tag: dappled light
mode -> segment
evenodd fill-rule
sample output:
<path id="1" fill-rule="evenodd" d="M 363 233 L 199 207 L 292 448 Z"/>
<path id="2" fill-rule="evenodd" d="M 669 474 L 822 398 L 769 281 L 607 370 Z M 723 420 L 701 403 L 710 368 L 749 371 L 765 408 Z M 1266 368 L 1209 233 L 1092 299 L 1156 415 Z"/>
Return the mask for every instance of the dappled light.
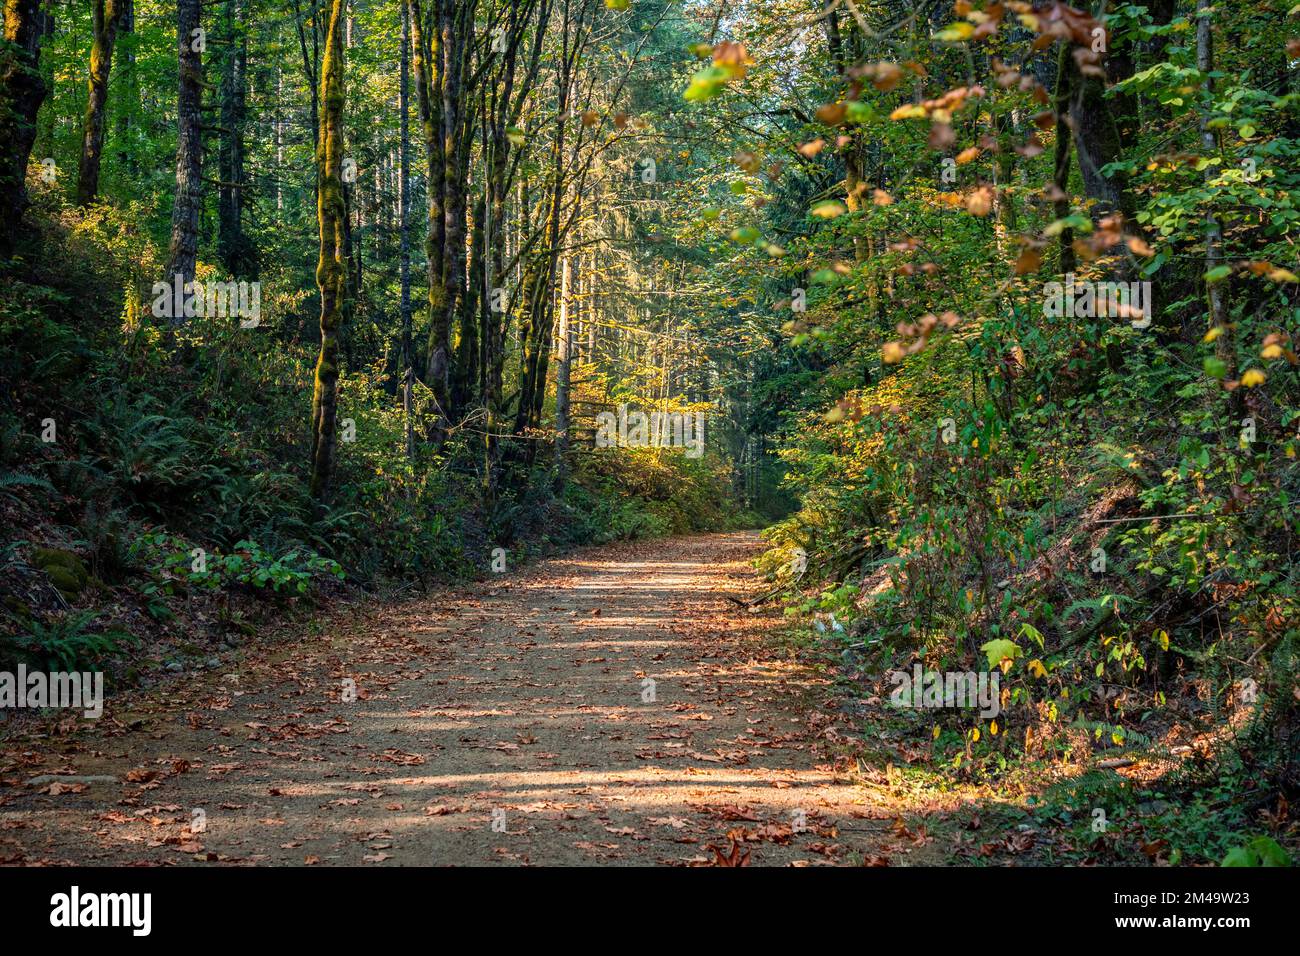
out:
<path id="1" fill-rule="evenodd" d="M 1294 0 L 5 0 L 0 44 L 0 865 L 185 868 L 182 880 L 224 880 L 236 868 L 402 866 L 1002 867 L 970 896 L 968 880 L 945 874 L 924 896 L 965 899 L 1027 933 L 1078 901 L 1079 920 L 1127 920 L 1204 867 L 1232 871 L 1296 864 L 1300 854 L 1300 6 Z M 1237 927 L 1245 911 L 1182 911 L 1159 900 L 1169 927 Z M 1066 869 L 1144 868 L 1134 885 L 1066 884 Z M 885 910 L 904 905 L 904 880 L 854 884 Z M 51 929 L 91 928 L 61 886 Z M 1060 868 L 1028 892 L 1011 875 L 1019 866 Z M 112 894 L 88 892 L 94 927 Z"/>

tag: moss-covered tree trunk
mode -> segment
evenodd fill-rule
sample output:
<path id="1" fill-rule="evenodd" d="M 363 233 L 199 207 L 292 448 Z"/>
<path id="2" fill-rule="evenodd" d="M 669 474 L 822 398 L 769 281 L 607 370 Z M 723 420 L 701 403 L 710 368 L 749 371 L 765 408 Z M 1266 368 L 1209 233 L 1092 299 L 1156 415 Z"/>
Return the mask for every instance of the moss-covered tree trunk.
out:
<path id="1" fill-rule="evenodd" d="M 559 314 L 556 397 L 556 489 L 562 489 L 567 479 L 567 462 L 570 440 L 571 416 L 571 375 L 574 341 L 571 310 L 572 256 L 566 251 L 562 261 L 559 294 Z"/>
<path id="2" fill-rule="evenodd" d="M 91 204 L 97 196 L 104 139 L 111 66 L 117 34 L 125 9 L 123 0 L 94 0 L 92 9 L 93 17 L 93 34 L 89 60 L 88 93 L 83 123 L 83 131 L 77 190 L 77 202 L 83 206 Z"/>
<path id="3" fill-rule="evenodd" d="M 464 301 L 467 271 L 466 246 L 468 148 L 471 128 L 465 121 L 464 91 L 469 60 L 468 53 L 472 48 L 473 4 L 460 0 L 443 0 L 437 5 L 442 59 L 441 109 L 444 175 L 443 213 L 444 225 L 443 268 L 443 294 L 440 308 L 430 313 L 428 383 L 438 403 L 440 415 L 448 425 L 457 413 L 452 392 L 452 331 Z"/>
<path id="4" fill-rule="evenodd" d="M 27 201 L 25 185 L 27 165 L 36 136 L 36 117 L 48 90 L 40 69 L 39 57 L 41 40 L 47 31 L 47 14 L 43 0 L 6 0 L 4 7 L 4 45 L 0 49 L 0 216 L 4 219 L 0 232 L 0 255 L 10 255 L 17 225 L 25 209 Z"/>
<path id="5" fill-rule="evenodd" d="M 551 147 L 548 195 L 545 204 L 544 244 L 534 268 L 536 286 L 524 304 L 530 309 L 526 322 L 521 325 L 520 337 L 523 345 L 520 372 L 519 405 L 516 417 L 516 432 L 540 428 L 554 329 L 553 295 L 563 234 L 561 212 L 566 190 L 566 137 L 570 100 L 580 48 L 576 41 L 570 46 L 569 33 L 570 26 L 569 11 L 566 7 L 562 30 L 562 48 L 557 78 L 556 121 Z M 536 442 L 526 446 L 526 457 L 530 465 L 536 454 Z"/>
<path id="6" fill-rule="evenodd" d="M 445 295 L 444 265 L 445 227 L 443 198 L 445 187 L 444 152 L 441 87 L 440 48 L 437 29 L 431 29 L 419 0 L 408 0 L 412 45 L 412 62 L 426 165 L 427 228 L 425 243 L 427 293 L 427 309 L 431 327 L 429 356 L 426 364 L 425 383 L 432 390 L 440 416 L 447 403 L 446 351 L 442 351 L 440 357 L 435 355 L 433 326 L 438 317 L 445 317 L 444 299 Z M 438 21 L 444 0 L 434 0 L 432 20 Z"/>
<path id="7" fill-rule="evenodd" d="M 324 502 L 328 496 L 335 465 L 338 380 L 338 336 L 347 284 L 347 272 L 344 246 L 346 226 L 342 184 L 343 135 L 342 118 L 344 101 L 342 32 L 343 0 L 331 0 L 329 24 L 320 76 L 321 127 L 316 152 L 319 241 L 319 257 L 316 274 L 321 303 L 320 322 L 320 352 L 316 367 L 313 402 L 312 463 L 310 491 L 314 501 Z"/>
<path id="8" fill-rule="evenodd" d="M 478 387 L 481 355 L 481 324 L 478 308 L 484 281 L 486 196 L 479 196 L 473 203 L 469 227 L 469 257 L 466 269 L 466 280 L 453 342 L 452 409 L 457 410 L 466 408 L 478 399 L 482 392 Z"/>
<path id="9" fill-rule="evenodd" d="M 407 458 L 413 461 L 415 457 L 415 446 L 413 422 L 413 318 L 411 298 L 410 256 L 409 97 L 409 76 L 411 56 L 410 5 L 403 3 L 401 12 L 402 22 L 399 93 L 399 233 L 400 237 L 399 260 L 402 367 L 402 390 L 405 443 Z"/>
<path id="10" fill-rule="evenodd" d="M 174 199 L 168 262 L 165 277 L 170 281 L 173 276 L 180 275 L 184 283 L 192 282 L 195 275 L 198 244 L 198 223 L 201 200 L 201 129 L 202 53 L 206 44 L 200 25 L 201 0 L 178 0 L 177 15 L 179 55 L 178 120 L 178 141 L 176 165 L 176 191 Z"/>

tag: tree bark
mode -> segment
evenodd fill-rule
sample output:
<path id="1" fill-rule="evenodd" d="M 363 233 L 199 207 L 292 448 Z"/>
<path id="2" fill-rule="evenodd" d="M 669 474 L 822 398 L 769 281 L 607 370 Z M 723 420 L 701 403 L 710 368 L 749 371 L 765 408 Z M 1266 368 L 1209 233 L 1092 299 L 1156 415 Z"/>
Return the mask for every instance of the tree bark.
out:
<path id="1" fill-rule="evenodd" d="M 92 0 L 93 35 L 89 59 L 88 94 L 83 124 L 83 132 L 77 190 L 77 203 L 82 206 L 88 206 L 93 202 L 98 192 L 102 151 L 104 141 L 110 73 L 117 34 L 125 9 L 122 0 Z"/>
<path id="2" fill-rule="evenodd" d="M 316 277 L 321 299 L 320 328 L 321 337 L 319 358 L 316 367 L 313 403 L 312 467 L 309 493 L 316 502 L 323 503 L 328 497 L 335 466 L 338 380 L 338 335 L 347 283 L 344 237 L 346 227 L 342 177 L 343 140 L 342 117 L 344 101 L 342 25 L 344 0 L 331 0 L 330 15 L 320 80 L 320 101 L 322 105 L 322 120 L 316 155 L 319 240 L 319 256 Z"/>
<path id="3" fill-rule="evenodd" d="M 202 43 L 200 29 L 201 0 L 178 0 L 177 11 L 179 60 L 178 119 L 178 141 L 176 165 L 177 188 L 173 204 L 171 235 L 165 278 L 169 281 L 178 274 L 184 284 L 194 281 L 198 246 L 198 223 L 201 193 L 201 137 Z"/>
<path id="4" fill-rule="evenodd" d="M 121 60 L 119 86 L 123 91 L 126 105 L 137 104 L 139 100 L 139 87 L 136 51 L 136 36 L 134 0 L 119 0 L 123 12 L 118 27 L 118 41 L 115 45 L 115 55 Z M 123 168 L 129 168 L 134 151 L 131 147 L 131 137 L 133 122 L 131 109 L 119 109 L 117 123 L 118 161 Z"/>
<path id="5" fill-rule="evenodd" d="M 246 149 L 244 129 L 247 111 L 247 36 L 242 20 L 246 10 L 244 0 L 225 0 L 224 32 L 227 45 L 220 89 L 221 139 L 219 153 L 218 252 L 227 270 L 235 277 L 255 277 L 257 272 L 257 253 L 243 227 Z"/>
<path id="6" fill-rule="evenodd" d="M 1069 180 L 1071 161 L 1072 137 L 1070 126 L 1071 77 L 1070 48 L 1069 43 L 1062 43 L 1059 50 L 1055 98 L 1056 126 L 1053 183 L 1057 190 L 1057 197 L 1054 203 L 1054 214 L 1059 221 L 1070 215 Z M 1063 229 L 1059 239 L 1059 271 L 1063 274 L 1072 273 L 1075 267 L 1074 236 L 1072 229 Z"/>
<path id="7" fill-rule="evenodd" d="M 408 0 L 412 42 L 413 68 L 422 136 L 425 145 L 427 226 L 425 242 L 427 297 L 427 310 L 431 328 L 425 382 L 433 393 L 436 412 L 440 420 L 436 432 L 444 425 L 449 398 L 447 392 L 446 346 L 436 354 L 435 339 L 442 340 L 435 327 L 439 317 L 445 317 L 443 265 L 445 242 L 443 204 L 445 180 L 441 85 L 440 52 L 441 46 L 436 39 L 437 31 L 430 29 L 422 10 L 420 0 Z M 440 18 L 442 4 L 451 0 L 434 0 L 432 18 L 436 24 Z"/>
<path id="8" fill-rule="evenodd" d="M 462 306 L 466 280 L 466 231 L 467 199 L 465 187 L 469 132 L 463 113 L 463 94 L 473 27 L 472 2 L 443 0 L 438 5 L 442 76 L 441 92 L 444 177 L 443 217 L 444 222 L 443 275 L 444 290 L 440 308 L 430 314 L 428 383 L 439 405 L 439 413 L 449 425 L 456 415 L 451 387 L 452 328 Z"/>
<path id="9" fill-rule="evenodd" d="M 567 458 L 570 441 L 570 391 L 572 356 L 574 336 L 571 328 L 570 297 L 572 258 L 569 253 L 564 253 L 560 278 L 557 371 L 556 412 L 556 491 L 563 489 L 567 476 Z"/>
<path id="10" fill-rule="evenodd" d="M 5 225 L 0 230 L 0 256 L 12 253 L 17 226 L 27 205 L 25 182 L 27 166 L 36 135 L 37 114 L 48 90 L 40 69 L 40 44 L 49 27 L 48 20 L 52 17 L 42 0 L 6 0 L 4 7 L 4 46 L 0 51 L 0 214 Z"/>
<path id="11" fill-rule="evenodd" d="M 399 161 L 399 256 L 403 399 L 405 443 L 408 460 L 415 460 L 415 448 L 413 418 L 413 349 L 410 263 L 409 102 L 409 76 L 411 53 L 410 6 L 404 3 L 402 7 L 402 28 L 399 93 L 400 152 Z"/>
<path id="12" fill-rule="evenodd" d="M 1197 69 L 1203 76 L 1203 89 L 1212 96 L 1215 84 L 1210 74 L 1214 68 L 1211 0 L 1197 0 L 1198 17 L 1196 37 Z M 1223 264 L 1222 230 L 1212 206 L 1206 215 L 1205 230 L 1205 268 L 1207 273 Z M 1207 282 L 1207 299 L 1210 328 L 1223 327 L 1228 323 L 1224 281 Z M 1234 358 L 1225 329 L 1216 341 L 1216 356 L 1224 363 L 1228 378 L 1235 378 Z M 1218 139 L 1203 114 L 1200 128 L 1202 143 L 1208 158 L 1219 151 Z M 1207 182 L 1216 176 L 1218 167 L 1208 166 L 1205 172 Z"/>

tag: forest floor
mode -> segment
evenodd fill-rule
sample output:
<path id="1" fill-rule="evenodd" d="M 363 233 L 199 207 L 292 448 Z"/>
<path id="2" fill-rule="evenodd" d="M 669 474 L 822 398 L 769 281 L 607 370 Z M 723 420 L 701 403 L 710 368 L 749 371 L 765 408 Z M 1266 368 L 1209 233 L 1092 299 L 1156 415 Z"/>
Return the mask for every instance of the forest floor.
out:
<path id="1" fill-rule="evenodd" d="M 11 726 L 0 750 L 0 863 L 427 865 L 542 864 L 699 864 L 801 865 L 941 862 L 937 840 L 903 818 L 885 789 L 865 786 L 848 738 L 862 728 L 836 706 L 829 682 L 782 647 L 780 614 L 741 605 L 761 587 L 748 562 L 763 546 L 755 534 L 731 533 L 612 545 L 575 552 L 469 587 L 412 600 L 336 610 L 303 632 L 265 636 L 223 656 L 220 668 L 173 676 L 157 687 L 110 697 L 102 720 L 64 719 Z"/>

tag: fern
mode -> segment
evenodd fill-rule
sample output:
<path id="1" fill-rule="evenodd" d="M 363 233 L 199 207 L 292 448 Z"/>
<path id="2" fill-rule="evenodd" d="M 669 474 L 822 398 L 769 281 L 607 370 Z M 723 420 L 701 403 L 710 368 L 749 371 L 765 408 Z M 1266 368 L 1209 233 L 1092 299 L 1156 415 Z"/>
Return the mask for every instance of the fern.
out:
<path id="1" fill-rule="evenodd" d="M 0 493 L 15 501 L 20 501 L 20 497 L 7 489 L 20 487 L 37 488 L 50 494 L 57 494 L 56 489 L 45 479 L 22 472 L 10 472 L 5 474 L 0 474 Z"/>
<path id="2" fill-rule="evenodd" d="M 87 610 L 66 615 L 48 624 L 35 620 L 29 621 L 27 633 L 18 634 L 13 640 L 18 656 L 31 664 L 50 670 L 70 671 L 84 669 L 115 653 L 125 644 L 135 644 L 137 639 L 118 628 L 98 633 L 90 630 L 98 616 L 97 612 Z"/>

